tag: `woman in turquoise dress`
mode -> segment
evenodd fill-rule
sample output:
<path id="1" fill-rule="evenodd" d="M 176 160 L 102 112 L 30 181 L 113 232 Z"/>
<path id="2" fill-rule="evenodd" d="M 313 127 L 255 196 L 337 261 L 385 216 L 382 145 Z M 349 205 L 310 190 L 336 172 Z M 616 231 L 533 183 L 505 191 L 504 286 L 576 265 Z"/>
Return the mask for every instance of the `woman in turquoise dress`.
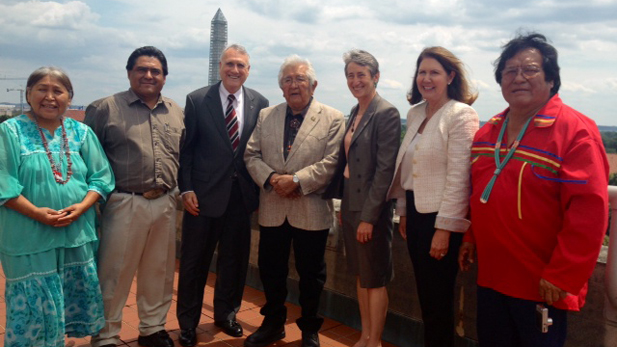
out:
<path id="1" fill-rule="evenodd" d="M 0 259 L 6 279 L 5 301 L 7 318 L 4 347 L 54 346 L 63 347 L 65 334 L 72 338 L 97 334 L 104 324 L 102 299 L 97 274 L 95 255 L 97 242 L 94 203 L 101 198 L 105 198 L 114 188 L 114 177 L 106 157 L 97 138 L 88 126 L 64 116 L 73 96 L 72 85 L 67 75 L 57 68 L 43 67 L 33 72 L 27 81 L 26 97 L 32 111 L 0 123 Z"/>

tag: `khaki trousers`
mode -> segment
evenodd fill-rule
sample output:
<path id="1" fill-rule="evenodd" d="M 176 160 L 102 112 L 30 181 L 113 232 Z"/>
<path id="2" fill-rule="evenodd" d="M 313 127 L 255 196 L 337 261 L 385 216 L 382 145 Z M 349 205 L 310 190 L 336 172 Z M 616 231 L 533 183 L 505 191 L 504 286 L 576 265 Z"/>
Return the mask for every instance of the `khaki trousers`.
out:
<path id="1" fill-rule="evenodd" d="M 148 200 L 138 195 L 114 192 L 109 198 L 102 211 L 101 238 L 99 253 L 99 276 L 104 303 L 105 325 L 98 335 L 92 338 L 92 346 L 97 347 L 107 344 L 118 344 L 122 321 L 122 311 L 126 303 L 133 279 L 137 272 L 137 303 L 140 335 L 145 336 L 164 329 L 167 313 L 171 305 L 175 264 L 176 199 L 177 189 L 154 200 Z"/>

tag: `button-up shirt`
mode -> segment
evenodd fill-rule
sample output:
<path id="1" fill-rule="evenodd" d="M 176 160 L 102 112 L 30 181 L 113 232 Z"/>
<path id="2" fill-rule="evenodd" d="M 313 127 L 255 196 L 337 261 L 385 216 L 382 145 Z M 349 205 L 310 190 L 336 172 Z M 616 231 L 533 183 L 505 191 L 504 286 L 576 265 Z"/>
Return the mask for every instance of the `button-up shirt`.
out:
<path id="1" fill-rule="evenodd" d="M 235 98 L 233 105 L 234 109 L 236 112 L 236 117 L 238 124 L 238 135 L 241 137 L 244 125 L 244 98 L 243 87 L 241 87 L 233 94 Z M 225 111 L 228 106 L 228 97 L 231 93 L 227 91 L 222 83 L 220 83 L 219 92 L 220 97 L 223 108 L 223 114 L 221 115 L 224 119 L 225 115 Z"/>
<path id="2" fill-rule="evenodd" d="M 313 99 L 312 100 L 312 96 L 306 107 L 298 114 L 294 114 L 290 107 L 287 105 L 286 112 L 284 132 L 284 137 L 283 152 L 286 160 L 290 151 L 296 136 L 298 133 L 303 121 L 306 114 L 310 106 Z"/>
<path id="3" fill-rule="evenodd" d="M 102 145 L 114 171 L 116 182 L 116 189 L 121 190 L 142 193 L 155 188 L 170 190 L 177 186 L 177 176 L 179 164 L 179 152 L 184 135 L 183 110 L 171 99 L 161 96 L 153 109 L 149 108 L 131 89 L 96 101 L 87 107 L 84 122 L 93 129 Z"/>

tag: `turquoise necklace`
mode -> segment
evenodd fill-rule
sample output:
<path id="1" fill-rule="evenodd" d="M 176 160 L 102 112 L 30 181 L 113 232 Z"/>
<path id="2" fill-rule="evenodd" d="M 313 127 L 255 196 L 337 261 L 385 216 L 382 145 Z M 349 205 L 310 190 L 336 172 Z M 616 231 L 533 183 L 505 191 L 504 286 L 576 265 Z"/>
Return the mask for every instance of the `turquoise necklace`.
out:
<path id="1" fill-rule="evenodd" d="M 492 189 L 497 178 L 511 158 L 513 156 L 523 137 L 529 124 L 534 117 L 532 115 L 525 123 L 504 159 L 503 161 L 500 161 L 500 153 L 501 145 L 505 131 L 510 118 L 507 116 L 498 136 L 495 146 L 494 154 L 496 169 L 491 179 L 485 188 L 481 196 L 480 201 L 483 203 L 487 203 L 489 199 Z"/>

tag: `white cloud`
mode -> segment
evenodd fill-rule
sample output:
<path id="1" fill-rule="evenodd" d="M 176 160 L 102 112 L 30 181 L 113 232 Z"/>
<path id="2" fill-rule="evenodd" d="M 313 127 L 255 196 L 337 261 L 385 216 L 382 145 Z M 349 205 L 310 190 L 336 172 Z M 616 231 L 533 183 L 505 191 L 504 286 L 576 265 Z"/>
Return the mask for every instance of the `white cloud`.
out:
<path id="1" fill-rule="evenodd" d="M 591 94 L 595 94 L 597 91 L 583 84 L 566 81 L 562 83 L 560 90 L 563 94 L 563 92 L 582 93 Z"/>
<path id="2" fill-rule="evenodd" d="M 2 33 L 0 37 L 0 76 L 25 77 L 38 66 L 54 64 L 64 68 L 72 78 L 76 89 L 76 104 L 86 104 L 100 97 L 128 88 L 124 65 L 129 54 L 140 45 L 158 46 L 167 55 L 170 71 L 164 93 L 182 104 L 187 93 L 204 85 L 207 81 L 210 21 L 220 6 L 229 23 L 229 42 L 244 44 L 251 55 L 251 72 L 247 84 L 263 93 L 274 104 L 283 100 L 275 78 L 285 55 L 297 53 L 313 61 L 319 80 L 316 98 L 347 113 L 356 101 L 348 91 L 343 74 L 342 54 L 352 48 L 361 48 L 373 53 L 380 62 L 381 78 L 379 92 L 404 115 L 409 107 L 405 95 L 411 83 L 417 56 L 424 47 L 438 45 L 448 48 L 464 61 L 480 95 L 474 106 L 484 120 L 505 108 L 506 104 L 494 79 L 492 62 L 498 57 L 501 46 L 511 38 L 519 27 L 538 30 L 550 38 L 559 51 L 562 74 L 564 101 L 593 116 L 599 124 L 617 125 L 611 102 L 617 88 L 617 68 L 614 63 L 617 50 L 617 4 L 614 0 L 562 1 L 501 0 L 383 0 L 377 4 L 374 0 L 300 0 L 291 2 L 280 0 L 202 0 L 198 2 L 189 0 L 136 2 L 132 0 L 44 1 L 1 0 L 0 8 Z M 13 88 L 17 82 L 0 80 L 0 101 L 17 102 L 19 93 L 4 93 L 7 87 Z"/>
<path id="3" fill-rule="evenodd" d="M 380 88 L 385 89 L 389 89 L 406 91 L 407 86 L 405 86 L 400 82 L 395 80 L 387 79 L 381 79 L 379 83 Z"/>
<path id="4" fill-rule="evenodd" d="M 92 22 L 96 22 L 100 16 L 91 12 L 89 7 L 85 3 L 78 1 L 71 1 L 63 4 L 56 2 L 29 1 L 10 5 L 0 5 L 0 11 L 3 15 L 0 24 L 13 25 L 20 27 L 54 28 L 59 29 L 77 30 L 86 27 L 90 27 Z"/>

